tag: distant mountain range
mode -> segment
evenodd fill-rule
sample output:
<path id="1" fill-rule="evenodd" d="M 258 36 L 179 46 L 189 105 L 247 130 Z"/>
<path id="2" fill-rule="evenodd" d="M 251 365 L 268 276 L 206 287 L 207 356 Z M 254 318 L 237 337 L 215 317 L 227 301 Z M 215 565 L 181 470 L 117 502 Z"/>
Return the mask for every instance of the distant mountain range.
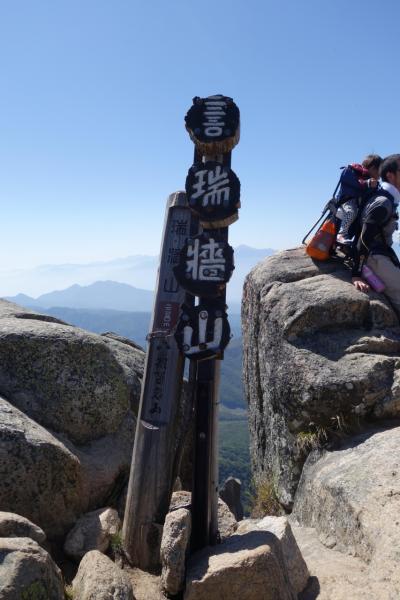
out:
<path id="1" fill-rule="evenodd" d="M 6 299 L 23 306 L 41 309 L 42 308 L 61 307 L 78 309 L 109 309 L 119 311 L 140 311 L 151 312 L 153 303 L 153 292 L 148 290 L 139 289 L 127 284 L 110 281 L 99 281 L 87 286 L 81 286 L 76 284 L 64 290 L 47 293 L 35 298 L 22 294 L 6 297 Z"/>
<path id="2" fill-rule="evenodd" d="M 48 312 L 51 308 L 99 310 L 139 312 L 152 312 L 154 295 L 152 291 L 136 288 L 127 284 L 110 281 L 99 281 L 87 286 L 74 285 L 64 290 L 47 293 L 35 298 L 29 296 L 25 294 L 18 294 L 14 296 L 5 296 L 5 299 L 22 306 Z M 240 314 L 240 303 L 230 300 L 228 308 L 228 314 Z"/>
<path id="3" fill-rule="evenodd" d="M 84 264 L 44 265 L 29 269 L 0 270 L 0 297 L 18 297 L 20 303 L 26 304 L 26 297 L 42 302 L 41 306 L 50 306 L 49 302 L 51 298 L 41 298 L 56 290 L 61 290 L 68 293 L 62 299 L 72 298 L 83 294 L 74 286 L 87 288 L 100 282 L 113 282 L 135 287 L 138 292 L 137 297 L 143 292 L 154 289 L 155 285 L 158 266 L 158 256 L 135 255 L 108 261 L 100 261 Z M 272 249 L 257 249 L 242 245 L 235 248 L 235 270 L 228 287 L 228 296 L 229 302 L 240 303 L 244 278 L 254 265 L 258 263 L 261 259 L 274 253 Z M 144 294 L 134 305 L 129 305 L 129 310 L 151 310 L 151 300 L 150 305 L 146 305 Z M 121 305 L 109 304 L 102 304 L 102 308 L 120 309 Z M 97 301 L 96 304 L 80 304 L 79 307 L 86 307 L 95 308 L 100 305 Z M 96 290 L 91 288 L 88 293 L 95 302 L 94 294 Z M 131 293 L 121 288 L 121 293 Z M 73 306 L 73 304 L 66 304 L 62 306 Z"/>

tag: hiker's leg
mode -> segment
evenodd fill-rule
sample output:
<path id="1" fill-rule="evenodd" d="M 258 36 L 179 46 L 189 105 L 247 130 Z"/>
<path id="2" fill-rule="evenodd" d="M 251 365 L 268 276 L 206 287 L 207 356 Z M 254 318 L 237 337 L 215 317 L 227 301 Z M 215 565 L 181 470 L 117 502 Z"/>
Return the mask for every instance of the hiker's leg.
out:
<path id="1" fill-rule="evenodd" d="M 349 230 L 357 215 L 357 201 L 353 199 L 346 202 L 339 208 L 337 212 L 337 216 L 341 221 L 337 239 L 342 243 L 348 240 L 349 236 Z"/>
<path id="2" fill-rule="evenodd" d="M 357 202 L 355 199 L 351 199 L 342 204 L 338 210 L 337 213 L 338 218 L 341 219 L 340 232 L 341 234 L 346 235 L 357 214 Z"/>
<path id="3" fill-rule="evenodd" d="M 367 264 L 382 281 L 385 285 L 384 293 L 389 299 L 399 316 L 400 316 L 400 268 L 396 267 L 390 259 L 389 257 L 381 255 L 373 255 L 368 258 Z"/>

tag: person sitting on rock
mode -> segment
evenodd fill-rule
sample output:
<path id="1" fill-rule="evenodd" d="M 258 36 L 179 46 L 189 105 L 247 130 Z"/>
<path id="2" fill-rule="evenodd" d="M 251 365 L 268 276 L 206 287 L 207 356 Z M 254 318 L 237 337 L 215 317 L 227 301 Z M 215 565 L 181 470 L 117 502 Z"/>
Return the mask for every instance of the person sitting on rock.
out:
<path id="1" fill-rule="evenodd" d="M 352 164 L 345 168 L 340 178 L 341 184 L 337 198 L 340 204 L 336 217 L 341 221 L 339 231 L 337 235 L 337 242 L 341 244 L 348 245 L 352 244 L 352 238 L 351 227 L 358 215 L 360 200 L 366 200 L 378 186 L 379 168 L 382 162 L 382 158 L 378 155 L 367 155 L 361 164 Z"/>
<path id="2" fill-rule="evenodd" d="M 381 187 L 372 198 L 368 200 L 361 214 L 361 232 L 354 250 L 354 265 L 352 273 L 352 282 L 357 289 L 364 292 L 369 291 L 369 286 L 361 277 L 362 267 L 366 263 L 385 285 L 384 292 L 391 302 L 396 311 L 400 316 L 400 262 L 392 247 L 393 241 L 393 234 L 398 227 L 398 217 L 397 208 L 400 201 L 400 154 L 394 154 L 385 158 L 381 165 L 380 172 L 382 183 Z"/>

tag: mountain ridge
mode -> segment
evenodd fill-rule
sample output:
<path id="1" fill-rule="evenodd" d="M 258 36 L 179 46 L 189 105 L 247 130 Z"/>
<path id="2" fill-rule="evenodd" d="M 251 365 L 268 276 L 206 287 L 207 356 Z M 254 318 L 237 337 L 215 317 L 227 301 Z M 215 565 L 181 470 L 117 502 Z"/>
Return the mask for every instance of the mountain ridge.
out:
<path id="1" fill-rule="evenodd" d="M 109 281 L 98 281 L 86 286 L 75 284 L 63 290 L 57 290 L 43 294 L 36 298 L 31 297 L 24 294 L 18 294 L 15 296 L 6 296 L 5 299 L 18 304 L 36 308 L 51 308 L 55 306 L 69 308 L 94 309 L 104 309 L 134 311 L 150 311 L 152 308 L 154 295 L 152 291 L 134 287 L 128 284 L 107 280 Z"/>
<path id="2" fill-rule="evenodd" d="M 99 281 L 113 281 L 119 283 L 124 283 L 145 290 L 154 290 L 156 284 L 157 272 L 159 260 L 158 256 L 144 255 L 132 255 L 127 257 L 112 259 L 108 261 L 97 261 L 86 263 L 65 263 L 57 265 L 42 265 L 29 269 L 16 269 L 0 270 L 0 297 L 13 297 L 21 293 L 35 299 L 39 296 L 57 290 L 63 290 L 75 285 L 87 286 Z M 239 245 L 235 250 L 235 269 L 228 287 L 228 301 L 240 302 L 243 280 L 254 265 L 264 257 L 275 253 L 274 249 L 259 249 L 244 245 Z"/>

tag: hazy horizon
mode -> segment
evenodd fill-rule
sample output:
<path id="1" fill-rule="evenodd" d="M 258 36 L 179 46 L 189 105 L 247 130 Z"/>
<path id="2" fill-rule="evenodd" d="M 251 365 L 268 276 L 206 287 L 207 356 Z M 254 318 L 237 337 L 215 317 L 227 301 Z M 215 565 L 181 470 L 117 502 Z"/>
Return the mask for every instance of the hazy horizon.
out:
<path id="1" fill-rule="evenodd" d="M 132 255 L 103 261 L 64 263 L 60 264 L 54 263 L 42 264 L 32 268 L 0 269 L 0 297 L 11 297 L 22 294 L 35 298 L 49 292 L 65 290 L 75 284 L 83 286 L 87 286 L 99 281 L 110 281 L 130 285 L 139 289 L 153 291 L 155 287 L 159 259 L 159 255 L 133 254 Z M 245 275 L 260 259 L 276 251 L 270 248 L 255 248 L 242 244 L 235 248 L 235 261 L 236 267 L 228 286 L 229 297 L 235 301 L 240 299 L 242 283 Z"/>

